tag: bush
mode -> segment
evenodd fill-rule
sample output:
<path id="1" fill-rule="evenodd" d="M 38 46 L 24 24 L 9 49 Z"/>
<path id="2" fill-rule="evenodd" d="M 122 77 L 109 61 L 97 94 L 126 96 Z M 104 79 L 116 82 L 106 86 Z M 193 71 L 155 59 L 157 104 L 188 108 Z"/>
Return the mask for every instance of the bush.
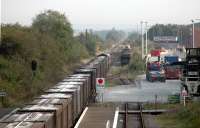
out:
<path id="1" fill-rule="evenodd" d="M 142 54 L 140 54 L 138 49 L 134 49 L 134 50 L 131 57 L 131 61 L 129 65 L 129 70 L 133 72 L 137 72 L 138 73 L 144 71 L 145 67 L 145 63 L 143 59 L 142 61 L 141 55 Z"/>
<path id="2" fill-rule="evenodd" d="M 63 78 L 69 71 L 71 65 L 74 66 L 75 64 L 80 62 L 80 59 L 87 57 L 88 53 L 85 47 L 73 37 L 73 32 L 70 25 L 69 21 L 64 21 L 66 18 L 58 13 L 58 12 L 47 12 L 48 15 L 42 13 L 37 21 L 38 15 L 36 18 L 32 27 L 23 27 L 18 24 L 12 25 L 2 25 L 1 28 L 2 33 L 0 47 L 0 89 L 5 90 L 8 94 L 7 101 L 7 105 L 12 106 L 19 105 L 39 94 L 44 90 Z M 53 16 L 58 15 L 63 19 L 64 24 L 59 27 L 57 26 L 60 20 L 53 18 Z M 31 63 L 33 60 L 37 62 L 37 68 L 34 74 L 31 67 Z M 50 19 L 43 21 L 41 26 L 37 24 L 44 15 Z M 45 30 L 48 30 L 48 32 L 41 31 L 41 28 Z M 45 29 L 45 27 L 55 28 L 53 29 Z M 46 21 L 48 25 L 44 25 Z M 54 27 L 58 27 L 57 29 Z"/>
<path id="3" fill-rule="evenodd" d="M 180 108 L 180 109 L 176 117 L 180 122 L 185 122 L 182 125 L 183 128 L 195 128 L 199 126 L 200 126 L 200 109 L 199 107 L 200 103 L 196 102 L 192 103 L 191 105 L 191 103 L 187 105 L 189 106 L 185 107 Z"/>

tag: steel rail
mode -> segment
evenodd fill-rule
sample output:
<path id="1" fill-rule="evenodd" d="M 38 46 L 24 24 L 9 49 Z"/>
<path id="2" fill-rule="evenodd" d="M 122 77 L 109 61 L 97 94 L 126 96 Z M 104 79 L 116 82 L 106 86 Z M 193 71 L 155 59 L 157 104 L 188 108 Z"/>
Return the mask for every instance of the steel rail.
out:
<path id="1" fill-rule="evenodd" d="M 143 117 L 142 104 L 139 104 L 140 115 L 139 113 L 140 120 L 141 128 L 145 128 L 144 117 Z"/>
<path id="2" fill-rule="evenodd" d="M 128 103 L 125 103 L 124 109 L 125 107 L 125 112 L 124 121 L 125 119 L 124 124 L 124 128 L 127 128 L 128 115 Z"/>

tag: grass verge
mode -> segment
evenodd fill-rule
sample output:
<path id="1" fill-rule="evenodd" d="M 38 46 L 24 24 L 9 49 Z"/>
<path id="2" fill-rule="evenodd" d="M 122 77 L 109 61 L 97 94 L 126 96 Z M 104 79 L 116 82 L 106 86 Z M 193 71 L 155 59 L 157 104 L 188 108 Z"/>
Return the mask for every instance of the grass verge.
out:
<path id="1" fill-rule="evenodd" d="M 158 104 L 157 107 L 158 108 L 166 109 L 171 110 L 167 113 L 165 113 L 161 115 L 156 116 L 155 120 L 160 126 L 160 128 L 199 128 L 200 124 L 200 102 L 191 102 L 186 104 L 186 107 L 185 107 L 181 104 Z M 154 109 L 155 107 L 155 105 L 153 104 L 145 105 L 145 109 Z"/>

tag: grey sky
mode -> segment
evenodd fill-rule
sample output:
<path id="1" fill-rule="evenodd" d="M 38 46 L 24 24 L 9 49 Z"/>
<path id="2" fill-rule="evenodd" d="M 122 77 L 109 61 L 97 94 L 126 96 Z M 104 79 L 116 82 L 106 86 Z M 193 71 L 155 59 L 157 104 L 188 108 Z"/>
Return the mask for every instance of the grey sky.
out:
<path id="1" fill-rule="evenodd" d="M 161 23 L 170 23 L 185 24 L 189 24 L 191 19 L 200 17 L 200 0 L 1 0 L 1 23 L 13 23 L 18 22 L 24 25 L 30 25 L 35 15 L 47 9 L 51 9 L 59 11 L 66 14 L 75 29 L 79 28 L 80 29 L 88 27 L 98 29 L 108 29 L 112 27 L 116 27 L 122 29 L 130 27 L 136 27 L 136 24 L 143 20 L 147 20 L 150 24 Z"/>

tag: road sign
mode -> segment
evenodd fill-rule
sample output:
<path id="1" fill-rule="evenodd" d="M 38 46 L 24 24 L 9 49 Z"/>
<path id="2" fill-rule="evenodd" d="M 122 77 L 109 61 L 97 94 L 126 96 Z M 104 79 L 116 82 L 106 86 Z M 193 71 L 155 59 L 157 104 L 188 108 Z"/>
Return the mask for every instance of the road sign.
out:
<path id="1" fill-rule="evenodd" d="M 186 102 L 186 97 L 188 94 L 186 90 L 184 89 L 186 88 L 184 88 L 181 93 L 181 94 L 183 97 L 183 102 L 185 108 Z"/>
<path id="2" fill-rule="evenodd" d="M 178 42 L 178 37 L 176 36 L 154 36 L 153 39 L 155 42 Z"/>
<path id="3" fill-rule="evenodd" d="M 184 88 L 181 93 L 182 96 L 187 96 L 188 94 L 186 90 Z"/>
<path id="4" fill-rule="evenodd" d="M 102 101 L 103 103 L 103 98 L 105 83 L 105 78 L 96 78 L 96 87 L 99 99 L 99 100 L 102 99 L 101 103 Z"/>
<path id="5" fill-rule="evenodd" d="M 102 87 L 106 86 L 105 85 L 105 78 L 96 78 L 96 82 L 97 86 Z"/>

